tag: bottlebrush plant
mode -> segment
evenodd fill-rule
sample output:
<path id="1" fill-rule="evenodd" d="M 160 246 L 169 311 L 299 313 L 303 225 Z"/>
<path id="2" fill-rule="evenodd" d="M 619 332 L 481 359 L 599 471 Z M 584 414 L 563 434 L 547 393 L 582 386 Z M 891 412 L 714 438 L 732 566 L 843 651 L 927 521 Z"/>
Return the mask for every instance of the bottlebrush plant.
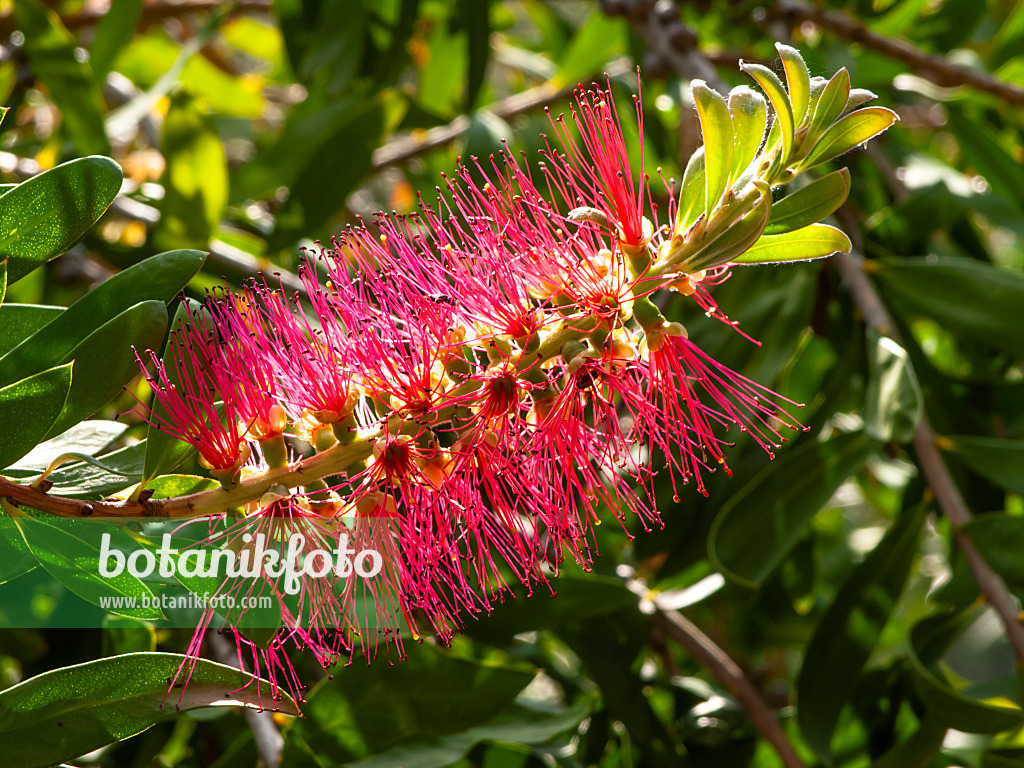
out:
<path id="1" fill-rule="evenodd" d="M 636 174 L 624 134 L 643 129 L 639 93 L 634 98 L 639 125 L 618 113 L 609 85 L 580 86 L 568 114 L 552 115 L 540 174 L 510 150 L 492 158 L 471 158 L 444 181 L 437 198 L 410 215 L 381 215 L 308 252 L 301 275 L 305 293 L 288 294 L 266 277 L 180 305 L 169 325 L 165 308 L 203 263 L 196 251 L 167 252 L 131 266 L 0 356 L 0 423 L 15 425 L 0 454 L 0 466 L 13 467 L 40 441 L 66 431 L 97 411 L 141 368 L 153 392 L 152 406 L 139 406 L 150 425 L 143 480 L 122 498 L 82 500 L 49 492 L 61 455 L 42 472 L 15 471 L 0 483 L 5 513 L 16 519 L 41 512 L 66 517 L 209 519 L 203 546 L 257 559 L 257 539 L 284 554 L 290 533 L 301 532 L 307 549 L 336 550 L 342 537 L 353 550 L 380 552 L 383 567 L 363 579 L 305 575 L 296 592 L 269 569 L 241 578 L 178 577 L 197 596 L 273 594 L 276 606 L 259 621 L 244 611 L 205 611 L 185 665 L 172 664 L 171 684 L 211 685 L 212 667 L 195 659 L 207 627 L 230 626 L 241 663 L 262 679 L 248 689 L 292 707 L 302 686 L 284 651 L 290 643 L 312 649 L 320 664 L 405 655 L 404 642 L 428 633 L 447 643 L 467 620 L 496 610 L 512 584 L 548 589 L 566 554 L 587 569 L 600 546 L 595 527 L 605 517 L 662 527 L 654 479 L 667 475 L 677 499 L 689 484 L 703 494 L 708 473 L 728 470 L 729 442 L 746 433 L 771 455 L 800 424 L 797 404 L 713 360 L 681 323 L 662 314 L 664 296 L 690 297 L 704 312 L 732 325 L 712 294 L 734 269 L 820 258 L 851 249 L 846 234 L 822 222 L 846 200 L 850 181 L 846 168 L 803 182 L 808 173 L 888 129 L 897 117 L 884 107 L 862 107 L 874 94 L 850 87 L 848 73 L 812 79 L 798 51 L 779 44 L 787 84 L 761 65 L 742 65 L 761 92 L 742 85 L 723 96 L 697 80 L 690 85 L 704 141 L 685 169 L 680 188 L 653 189 L 642 159 Z M 121 182 L 113 161 L 94 157 L 68 163 L 17 186 L 0 199 L 0 206 L 40 189 L 51 206 L 75 173 L 95 192 L 60 234 L 35 221 L 0 271 L 0 288 L 71 246 L 108 206 Z M 124 572 L 115 581 L 68 587 L 97 606 L 107 593 L 148 594 L 150 586 Z M 213 479 L 186 487 L 171 473 L 194 450 Z M 29 567 L 40 551 L 26 525 L 24 542 L 10 542 Z M 142 530 L 133 540 L 156 552 L 160 539 Z M 109 339 L 128 336 L 137 352 L 115 350 Z M 187 707 L 186 691 L 169 696 Z"/>

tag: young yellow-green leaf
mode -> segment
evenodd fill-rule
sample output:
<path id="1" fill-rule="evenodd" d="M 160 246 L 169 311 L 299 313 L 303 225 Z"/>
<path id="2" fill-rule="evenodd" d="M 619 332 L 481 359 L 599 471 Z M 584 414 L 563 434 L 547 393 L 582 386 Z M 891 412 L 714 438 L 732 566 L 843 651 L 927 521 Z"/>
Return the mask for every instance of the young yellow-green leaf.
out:
<path id="1" fill-rule="evenodd" d="M 755 589 L 776 570 L 804 534 L 804 530 L 811 519 L 827 502 L 837 488 L 880 446 L 864 432 L 839 434 L 824 443 L 809 441 L 794 449 L 784 452 L 725 503 L 714 522 L 708 542 L 712 562 L 729 580 Z"/>
<path id="2" fill-rule="evenodd" d="M 228 199 L 227 165 L 223 145 L 210 117 L 194 98 L 183 90 L 172 95 L 169 111 L 164 121 L 162 135 L 163 149 L 167 162 L 163 180 L 165 195 L 161 203 L 161 219 L 153 235 L 153 242 L 164 248 L 191 247 L 205 249 L 224 213 Z"/>
<path id="3" fill-rule="evenodd" d="M 708 242 L 700 249 L 681 260 L 679 266 L 681 270 L 690 273 L 705 269 L 710 269 L 733 261 L 759 239 L 770 216 L 771 208 L 771 196 L 770 189 L 764 181 L 754 181 L 759 197 L 752 209 L 741 219 L 730 226 L 726 231 L 716 238 Z"/>
<path id="4" fill-rule="evenodd" d="M 740 177 L 757 155 L 765 136 L 767 121 L 767 104 L 762 96 L 746 86 L 740 86 L 730 91 L 728 104 L 733 130 L 733 160 L 730 178 L 734 181 Z"/>
<path id="5" fill-rule="evenodd" d="M 942 447 L 960 457 L 973 470 L 993 483 L 1013 493 L 1024 495 L 1024 441 L 975 436 L 956 436 L 945 438 L 942 442 Z"/>
<path id="6" fill-rule="evenodd" d="M 877 98 L 878 95 L 867 89 L 853 88 L 850 91 L 848 100 L 843 112 L 847 113 L 853 110 L 867 102 Z"/>
<path id="7" fill-rule="evenodd" d="M 817 101 L 805 136 L 802 143 L 803 155 L 812 153 L 817 142 L 840 117 L 844 112 L 849 99 L 850 91 L 850 80 L 848 71 L 842 67 L 831 79 L 826 85 Z"/>
<path id="8" fill-rule="evenodd" d="M 796 49 L 776 42 L 777 50 L 782 60 L 787 80 L 789 95 L 795 126 L 800 127 L 807 115 L 810 95 L 810 80 L 809 71 L 801 54 Z"/>
<path id="9" fill-rule="evenodd" d="M 801 171 L 833 159 L 862 144 L 886 130 L 897 121 L 898 117 L 893 111 L 882 107 L 868 107 L 850 113 L 831 126 L 817 142 L 810 154 L 797 165 Z"/>
<path id="10" fill-rule="evenodd" d="M 4 764 L 10 768 L 31 768 L 64 762 L 106 745 L 141 733 L 156 723 L 177 716 L 181 711 L 204 707 L 243 707 L 255 709 L 275 708 L 292 715 L 300 714 L 294 700 L 282 690 L 277 701 L 270 698 L 271 684 L 239 670 L 203 659 L 188 658 L 173 653 L 129 653 L 54 670 L 31 678 L 0 693 L 0 740 L 4 745 Z M 184 665 L 194 665 L 188 686 L 168 688 Z"/>
<path id="11" fill-rule="evenodd" d="M 91 334 L 69 353 L 65 360 L 75 362 L 75 374 L 70 393 L 63 409 L 46 436 L 53 437 L 92 415 L 118 393 L 139 371 L 132 346 L 142 349 L 160 347 L 167 329 L 167 312 L 165 304 L 158 300 L 149 300 L 138 304 L 119 314 Z"/>
<path id="12" fill-rule="evenodd" d="M 166 303 L 171 302 L 202 266 L 207 256 L 199 251 L 184 250 L 169 252 L 150 257 L 115 275 L 86 294 L 65 311 L 61 310 L 53 320 L 0 357 L 0 386 L 70 359 L 69 354 L 91 334 L 114 317 L 142 301 L 157 300 Z M 6 310 L 0 306 L 0 319 Z M 5 334 L 0 329 L 0 341 Z"/>
<path id="13" fill-rule="evenodd" d="M 691 84 L 691 90 L 698 113 L 703 140 L 705 171 L 705 187 L 706 191 L 704 209 L 705 215 L 709 215 L 716 206 L 727 189 L 733 164 L 733 131 L 728 107 L 724 98 L 701 80 L 694 80 Z"/>
<path id="14" fill-rule="evenodd" d="M 861 679 L 861 673 L 891 614 L 902 591 L 918 548 L 918 541 L 923 518 L 923 508 L 919 506 L 915 510 L 906 512 L 896 521 L 876 547 L 850 574 L 821 619 L 807 648 L 797 683 L 799 705 L 797 714 L 801 729 L 810 744 L 823 759 L 829 761 L 832 736 L 843 706 L 850 701 Z"/>
<path id="15" fill-rule="evenodd" d="M 80 60 L 76 53 L 77 44 L 54 11 L 48 9 L 38 0 L 19 0 L 13 9 L 18 29 L 24 33 L 24 47 L 34 74 L 47 88 L 50 96 L 60 110 L 62 126 L 80 154 L 109 154 L 110 148 L 106 135 L 102 116 L 105 110 L 102 94 L 88 62 Z"/>
<path id="16" fill-rule="evenodd" d="M 40 265 L 66 252 L 91 228 L 107 209 L 117 194 L 122 184 L 122 171 L 118 164 L 106 157 L 85 157 L 65 163 L 35 176 L 0 196 L 0 256 L 8 256 L 8 283 L 13 284 Z"/>
<path id="17" fill-rule="evenodd" d="M 706 195 L 704 146 L 698 148 L 690 158 L 685 169 L 679 196 L 675 225 L 675 233 L 683 233 L 697 221 L 704 212 Z"/>
<path id="18" fill-rule="evenodd" d="M 769 69 L 761 65 L 741 62 L 740 66 L 742 70 L 752 77 L 765 92 L 774 109 L 781 134 L 781 163 L 784 168 L 792 150 L 795 132 L 794 117 L 789 97 L 780 79 Z"/>
<path id="19" fill-rule="evenodd" d="M 733 261 L 738 264 L 763 264 L 810 260 L 826 257 L 838 252 L 848 253 L 852 247 L 849 238 L 841 231 L 831 226 L 820 224 L 813 224 L 798 230 L 778 235 L 764 235 L 744 253 Z"/>
<path id="20" fill-rule="evenodd" d="M 72 366 L 67 364 L 33 375 L 0 389 L 0 469 L 6 468 L 23 457 L 42 440 L 62 410 L 72 384 Z"/>
<path id="21" fill-rule="evenodd" d="M 820 178 L 791 194 L 774 203 L 771 217 L 764 231 L 764 235 L 776 235 L 794 231 L 820 221 L 837 210 L 845 200 L 850 188 L 849 170 L 844 168 Z"/>

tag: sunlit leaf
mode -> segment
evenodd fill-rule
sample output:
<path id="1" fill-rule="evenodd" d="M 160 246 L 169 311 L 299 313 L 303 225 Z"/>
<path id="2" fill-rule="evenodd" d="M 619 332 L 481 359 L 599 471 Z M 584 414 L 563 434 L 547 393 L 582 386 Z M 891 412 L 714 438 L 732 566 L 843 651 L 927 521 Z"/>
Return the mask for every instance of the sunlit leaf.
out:
<path id="1" fill-rule="evenodd" d="M 845 168 L 820 178 L 773 204 L 771 217 L 764 231 L 765 235 L 776 235 L 794 231 L 820 221 L 835 212 L 846 200 L 850 187 L 849 171 Z"/>
<path id="2" fill-rule="evenodd" d="M 830 226 L 821 224 L 814 224 L 797 230 L 777 235 L 764 235 L 746 251 L 733 260 L 736 264 L 765 264 L 809 260 L 826 257 L 838 252 L 848 253 L 852 247 L 848 237 L 842 231 Z"/>

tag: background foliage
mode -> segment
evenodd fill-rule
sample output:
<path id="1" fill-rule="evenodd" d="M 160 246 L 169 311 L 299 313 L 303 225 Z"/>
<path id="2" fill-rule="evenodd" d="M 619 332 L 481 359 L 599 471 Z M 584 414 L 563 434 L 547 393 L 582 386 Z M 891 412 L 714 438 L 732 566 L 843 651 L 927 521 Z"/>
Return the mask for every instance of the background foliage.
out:
<path id="1" fill-rule="evenodd" d="M 976 516 L 965 530 L 1014 595 L 1024 593 L 1024 334 L 1019 315 L 1024 303 L 1024 5 L 996 0 L 831 0 L 825 12 L 788 0 L 642 2 L 359 0 L 117 1 L 113 5 L 18 0 L 0 4 L 0 102 L 11 107 L 0 137 L 0 174 L 17 187 L 0 197 L 0 298 L 0 464 L 90 416 L 65 443 L 20 458 L 4 475 L 31 477 L 62 451 L 101 455 L 101 465 L 75 463 L 51 475 L 57 492 L 94 500 L 135 484 L 144 473 L 146 427 L 133 415 L 109 422 L 144 398 L 129 347 L 160 348 L 168 326 L 168 302 L 266 270 L 293 289 L 300 248 L 380 209 L 409 211 L 462 156 L 488 156 L 506 139 L 533 162 L 548 123 L 541 107 L 565 108 L 564 89 L 608 70 L 627 109 L 635 62 L 642 66 L 647 171 L 676 179 L 701 138 L 688 88 L 691 77 L 740 84 L 739 59 L 776 64 L 775 39 L 797 45 L 815 74 L 828 77 L 843 66 L 902 121 L 867 149 L 847 156 L 853 192 L 837 215 L 891 313 L 902 348 L 871 331 L 832 261 L 737 271 L 714 297 L 761 346 L 704 317 L 685 317 L 691 336 L 713 357 L 800 402 L 807 431 L 769 459 L 747 438 L 731 449 L 733 476 L 713 475 L 707 499 L 690 490 L 665 514 L 666 528 L 629 538 L 613 524 L 600 529 L 601 556 L 592 574 L 569 569 L 554 583 L 559 595 L 510 600 L 490 617 L 471 623 L 449 651 L 424 642 L 402 663 L 348 666 L 309 690 L 302 720 L 278 714 L 268 721 L 284 735 L 283 765 L 466 766 L 777 766 L 781 760 L 722 682 L 681 649 L 667 617 L 680 608 L 737 661 L 808 766 L 1024 766 L 1024 714 L 1016 667 L 1001 624 L 986 605 L 924 478 L 911 439 L 923 404 L 955 481 Z M 34 704 L 0 693 L 0 735 L 15 765 L 71 760 L 61 739 L 95 751 L 75 764 L 247 767 L 260 759 L 252 723 L 230 708 L 181 715 L 158 707 L 168 661 L 154 650 L 181 653 L 187 633 L 154 632 L 136 619 L 109 616 L 102 630 L 0 630 L 0 691 L 33 677 Z M 35 557 L 0 561 L 0 579 L 36 610 L 58 611 L 76 595 L 33 593 Z M 129 652 L 138 702 L 116 705 L 123 666 L 95 660 Z M 111 737 L 87 744 L 68 737 L 63 722 L 86 733 L 103 723 Z M 61 667 L 88 662 L 73 678 L 89 695 L 76 701 Z M 215 688 L 227 672 L 212 665 L 204 673 Z M 203 475 L 193 462 L 177 471 Z"/>

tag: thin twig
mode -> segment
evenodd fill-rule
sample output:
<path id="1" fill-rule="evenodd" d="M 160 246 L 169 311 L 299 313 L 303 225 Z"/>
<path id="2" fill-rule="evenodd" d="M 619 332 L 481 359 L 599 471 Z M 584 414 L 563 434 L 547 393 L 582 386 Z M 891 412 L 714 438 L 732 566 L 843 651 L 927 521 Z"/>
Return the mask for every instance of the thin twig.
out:
<path id="1" fill-rule="evenodd" d="M 952 63 L 943 56 L 924 52 L 902 39 L 886 37 L 870 30 L 857 20 L 841 12 L 804 3 L 797 0 L 776 0 L 777 12 L 793 26 L 809 21 L 850 42 L 858 43 L 868 48 L 905 63 L 920 75 L 943 87 L 966 86 L 993 94 L 1013 105 L 1024 106 L 1024 88 L 999 79 L 987 73 Z"/>
<path id="2" fill-rule="evenodd" d="M 275 768 L 280 764 L 284 745 L 284 741 L 273 719 L 273 712 L 266 710 L 259 711 L 244 707 L 243 715 L 252 733 L 260 757 L 267 768 Z M 211 649 L 219 661 L 227 666 L 238 667 L 238 660 L 227 641 L 218 633 L 214 632 L 207 635 Z"/>

